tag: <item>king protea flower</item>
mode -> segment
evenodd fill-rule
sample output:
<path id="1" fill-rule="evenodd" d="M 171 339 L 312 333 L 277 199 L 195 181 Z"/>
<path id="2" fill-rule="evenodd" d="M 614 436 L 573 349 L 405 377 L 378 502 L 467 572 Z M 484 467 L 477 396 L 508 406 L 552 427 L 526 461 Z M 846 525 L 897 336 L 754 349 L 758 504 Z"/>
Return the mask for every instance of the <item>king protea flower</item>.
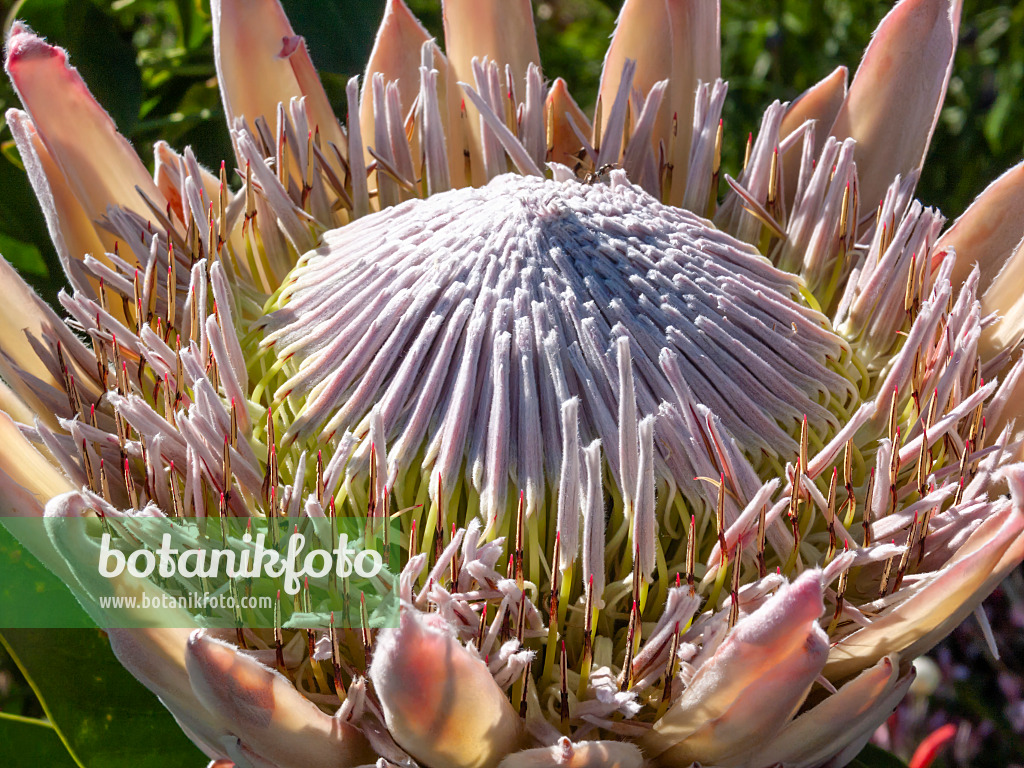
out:
<path id="1" fill-rule="evenodd" d="M 719 169 L 726 85 L 719 77 L 719 7 L 704 0 L 626 0 L 610 45 L 594 119 L 579 110 L 561 80 L 544 77 L 528 0 L 446 0 L 444 53 L 400 0 L 390 0 L 362 85 L 354 77 L 339 121 L 277 0 L 213 0 L 217 72 L 236 153 L 215 175 L 160 143 L 152 177 L 58 49 L 16 23 L 7 42 L 6 68 L 25 106 L 6 115 L 70 282 L 60 319 L 3 263 L 0 486 L 7 515 L 325 516 L 342 509 L 398 516 L 405 546 L 400 627 L 353 635 L 282 629 L 224 634 L 200 629 L 184 611 L 177 629 L 110 630 L 113 650 L 212 759 L 242 766 L 620 766 L 844 766 L 909 689 L 913 661 L 962 621 L 1024 557 L 1024 470 L 1013 424 L 1019 407 L 1024 165 L 1004 174 L 943 234 L 944 218 L 912 197 L 949 78 L 961 12 L 958 0 L 901 0 L 882 21 L 851 83 L 842 67 L 791 104 L 770 104 L 739 173 Z M 75 563 L 50 562 L 77 590 Z"/>

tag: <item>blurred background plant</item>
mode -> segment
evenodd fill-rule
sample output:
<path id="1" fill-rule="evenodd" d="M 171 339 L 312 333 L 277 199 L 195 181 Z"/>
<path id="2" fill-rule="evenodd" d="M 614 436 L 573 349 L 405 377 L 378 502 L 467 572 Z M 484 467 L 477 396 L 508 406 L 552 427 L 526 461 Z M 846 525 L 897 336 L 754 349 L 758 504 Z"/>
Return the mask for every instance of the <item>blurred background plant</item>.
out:
<path id="1" fill-rule="evenodd" d="M 190 144 L 201 161 L 215 168 L 232 153 L 215 78 L 208 4 L 203 0 L 0 0 L 6 30 L 15 17 L 26 20 L 36 31 L 68 49 L 73 63 L 145 160 L 152 156 L 152 143 L 161 138 L 180 148 Z M 203 761 L 152 698 L 115 663 L 96 631 L 74 630 L 75 634 L 3 629 L 0 646 L 0 746 L 5 766 L 49 764 L 56 766 L 183 765 Z M 931 766 L 1024 766 L 1024 577 L 1019 573 L 985 603 L 1002 660 L 994 659 L 976 621 L 971 619 L 931 655 L 934 663 L 925 662 L 917 690 L 876 736 L 876 742 L 920 768 Z M 917 195 L 954 219 L 995 176 L 1020 160 L 1024 149 L 1024 4 L 985 1 L 966 4 L 952 81 Z M 774 99 L 789 100 L 843 63 L 853 71 L 886 5 L 869 0 L 722 0 L 723 71 L 731 84 L 724 119 L 726 168 L 738 166 L 748 133 L 757 128 L 764 107 Z M 596 97 L 603 55 L 621 0 L 552 0 L 534 3 L 545 74 L 564 76 L 581 107 L 591 112 Z M 282 0 L 297 32 L 305 36 L 330 98 L 340 107 L 347 78 L 363 71 L 385 0 Z M 0 116 L 0 250 L 51 303 L 64 283 L 39 209 Z M 118 741 L 120 716 L 136 735 L 141 723 L 152 730 L 146 753 L 127 754 L 105 744 Z M 439 39 L 443 38 L 439 0 L 407 0 L 415 13 Z M 0 83 L 0 112 L 19 103 L 6 80 Z M 25 556 L 12 542 L 0 539 L 0 559 Z M 862 755 L 860 765 L 881 765 L 889 759 L 879 752 Z M 935 750 L 917 749 L 930 733 Z M 55 728 L 36 726 L 46 716 Z M 28 681 L 13 659 L 31 672 Z"/>

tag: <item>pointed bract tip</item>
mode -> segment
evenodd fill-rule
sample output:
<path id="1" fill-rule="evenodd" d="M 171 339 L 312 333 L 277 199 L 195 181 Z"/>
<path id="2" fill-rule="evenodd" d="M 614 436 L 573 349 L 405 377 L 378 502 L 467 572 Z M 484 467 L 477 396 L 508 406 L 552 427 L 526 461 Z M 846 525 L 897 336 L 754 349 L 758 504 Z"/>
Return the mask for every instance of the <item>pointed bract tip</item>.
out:
<path id="1" fill-rule="evenodd" d="M 382 25 L 395 17 L 414 22 L 422 28 L 422 25 L 408 6 L 404 0 L 387 0 Z"/>
<path id="2" fill-rule="evenodd" d="M 569 95 L 568 86 L 564 78 L 557 76 L 551 84 L 547 97 L 549 101 L 557 97 L 564 97 Z"/>
<path id="3" fill-rule="evenodd" d="M 34 33 L 28 25 L 20 21 L 15 21 L 7 37 L 5 48 L 4 66 L 10 73 L 10 67 L 24 60 L 52 57 L 61 59 L 66 63 L 68 58 L 64 49 L 51 45 L 43 38 Z"/>

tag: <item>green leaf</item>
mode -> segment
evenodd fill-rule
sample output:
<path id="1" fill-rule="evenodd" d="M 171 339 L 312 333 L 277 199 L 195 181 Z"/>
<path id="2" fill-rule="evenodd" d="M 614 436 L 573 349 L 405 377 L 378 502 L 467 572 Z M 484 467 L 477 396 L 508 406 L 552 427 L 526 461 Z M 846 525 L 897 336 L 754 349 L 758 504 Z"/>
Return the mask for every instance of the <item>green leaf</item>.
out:
<path id="1" fill-rule="evenodd" d="M 0 254 L 17 269 L 21 272 L 45 278 L 49 273 L 45 262 L 38 248 L 30 243 L 23 242 L 8 236 L 0 232 Z"/>
<path id="2" fill-rule="evenodd" d="M 849 768 L 907 768 L 906 764 L 893 754 L 874 745 L 869 743 L 849 765 Z"/>
<path id="3" fill-rule="evenodd" d="M 205 758 L 186 738 L 172 717 L 153 695 L 123 669 L 113 654 L 106 638 L 99 630 L 65 630 L 5 629 L 0 639 L 25 676 L 58 734 L 83 768 L 154 768 L 171 765 L 178 766 L 202 765 Z M 50 765 L 45 756 L 39 755 L 34 765 Z"/>
<path id="4" fill-rule="evenodd" d="M 67 751 L 56 730 L 47 721 L 21 717 L 0 712 L 0 759 L 6 768 L 38 768 L 41 764 L 55 768 L 77 768 L 77 764 Z"/>
<path id="5" fill-rule="evenodd" d="M 5 618 L 3 624 L 16 612 L 18 627 L 28 628 L 62 626 L 84 628 L 95 626 L 66 585 L 36 558 L 4 526 L 0 524 L 0 607 Z M 55 616 L 65 623 L 61 625 L 53 624 Z"/>

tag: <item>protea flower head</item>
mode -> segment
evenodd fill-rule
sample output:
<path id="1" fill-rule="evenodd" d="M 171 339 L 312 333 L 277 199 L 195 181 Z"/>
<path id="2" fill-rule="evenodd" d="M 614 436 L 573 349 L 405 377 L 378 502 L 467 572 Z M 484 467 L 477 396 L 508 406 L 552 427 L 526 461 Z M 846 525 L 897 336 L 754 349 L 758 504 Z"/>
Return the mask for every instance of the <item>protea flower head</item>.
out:
<path id="1" fill-rule="evenodd" d="M 217 72 L 236 153 L 215 175 L 160 143 L 152 177 L 58 49 L 16 24 L 7 42 L 6 68 L 25 106 L 6 115 L 71 285 L 60 297 L 67 321 L 46 307 L 4 262 L 0 476 L 7 515 L 330 516 L 345 508 L 394 515 L 403 536 L 400 624 L 348 642 L 339 631 L 205 631 L 184 611 L 178 629 L 111 629 L 112 648 L 213 760 L 244 766 L 690 766 L 845 766 L 908 690 L 913 662 L 960 622 L 1024 557 L 1024 474 L 1014 423 L 1020 404 L 1022 165 L 995 181 L 952 227 L 912 194 L 948 83 L 960 16 L 959 1 L 902 0 L 884 17 L 851 83 L 841 68 L 790 104 L 770 104 L 739 172 L 720 167 L 726 85 L 719 77 L 719 8 L 712 1 L 626 0 L 607 54 L 596 115 L 583 114 L 561 80 L 544 77 L 527 0 L 444 0 L 444 53 L 400 0 L 389 0 L 365 78 L 348 83 L 346 113 L 335 117 L 306 49 L 275 0 L 213 0 Z M 50 562 L 77 590 L 75 563 Z"/>

